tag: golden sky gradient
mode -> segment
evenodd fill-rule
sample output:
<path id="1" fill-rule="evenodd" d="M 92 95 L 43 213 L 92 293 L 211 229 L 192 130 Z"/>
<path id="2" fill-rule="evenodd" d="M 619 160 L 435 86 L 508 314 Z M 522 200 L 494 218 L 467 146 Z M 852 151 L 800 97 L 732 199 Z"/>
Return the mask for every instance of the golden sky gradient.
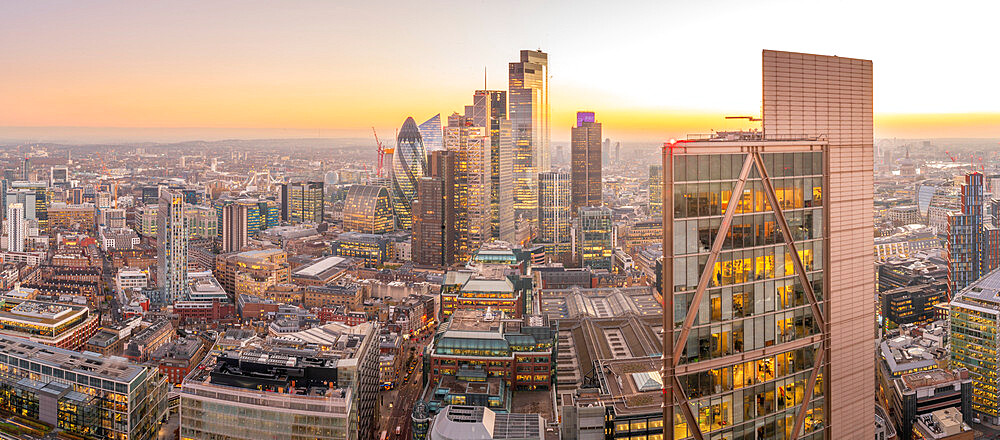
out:
<path id="1" fill-rule="evenodd" d="M 607 137 L 629 141 L 657 141 L 694 133 L 753 127 L 744 121 L 724 121 L 724 115 L 760 115 L 760 51 L 765 48 L 866 58 L 874 61 L 876 137 L 1000 137 L 1000 88 L 994 84 L 1000 61 L 985 55 L 977 42 L 995 41 L 991 19 L 1000 7 L 992 3 L 923 9 L 919 2 L 819 2 L 771 1 L 764 4 L 734 1 L 685 2 L 512 0 L 508 2 L 389 1 L 379 2 L 298 1 L 291 3 L 226 0 L 150 3 L 43 1 L 0 2 L 0 139 L 19 136 L 43 140 L 58 127 L 81 127 L 92 133 L 106 127 L 153 128 L 125 138 L 157 140 L 157 128 L 177 136 L 181 128 L 206 128 L 223 137 L 368 137 L 372 125 L 388 137 L 408 115 L 420 121 L 434 114 L 461 111 L 477 88 L 506 89 L 507 66 L 522 48 L 541 48 L 549 53 L 553 143 L 566 143 L 576 110 L 595 111 Z M 760 26 L 761 20 L 777 22 L 782 26 Z"/>

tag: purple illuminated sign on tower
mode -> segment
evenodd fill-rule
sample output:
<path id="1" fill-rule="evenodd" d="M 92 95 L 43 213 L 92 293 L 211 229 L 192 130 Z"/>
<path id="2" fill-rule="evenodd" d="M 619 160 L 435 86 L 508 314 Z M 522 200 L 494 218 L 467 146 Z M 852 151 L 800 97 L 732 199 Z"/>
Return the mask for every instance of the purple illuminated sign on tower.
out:
<path id="1" fill-rule="evenodd" d="M 595 116 L 595 112 L 577 112 L 577 127 L 582 127 L 583 123 L 588 122 L 592 123 L 596 122 Z"/>

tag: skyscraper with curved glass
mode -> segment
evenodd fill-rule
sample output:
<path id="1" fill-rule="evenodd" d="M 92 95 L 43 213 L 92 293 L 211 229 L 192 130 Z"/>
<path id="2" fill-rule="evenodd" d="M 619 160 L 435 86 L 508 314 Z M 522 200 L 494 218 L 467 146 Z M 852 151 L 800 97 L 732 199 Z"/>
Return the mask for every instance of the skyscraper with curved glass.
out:
<path id="1" fill-rule="evenodd" d="M 409 116 L 402 126 L 397 137 L 397 146 L 394 153 L 392 164 L 393 168 L 392 189 L 393 208 L 400 226 L 405 229 L 412 229 L 412 203 L 416 196 L 417 183 L 423 176 L 427 167 L 426 155 L 421 134 L 413 118 Z"/>

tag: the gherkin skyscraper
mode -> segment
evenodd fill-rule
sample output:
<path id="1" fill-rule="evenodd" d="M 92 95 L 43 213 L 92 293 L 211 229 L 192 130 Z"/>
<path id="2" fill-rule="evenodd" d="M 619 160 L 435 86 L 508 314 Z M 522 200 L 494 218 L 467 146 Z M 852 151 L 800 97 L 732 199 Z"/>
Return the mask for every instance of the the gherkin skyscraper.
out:
<path id="1" fill-rule="evenodd" d="M 392 190 L 393 206 L 397 219 L 401 228 L 412 229 L 412 203 L 416 196 L 418 181 L 424 176 L 427 165 L 426 154 L 421 134 L 413 118 L 409 116 L 403 124 L 397 136 L 397 144 L 393 158 L 393 167 Z"/>

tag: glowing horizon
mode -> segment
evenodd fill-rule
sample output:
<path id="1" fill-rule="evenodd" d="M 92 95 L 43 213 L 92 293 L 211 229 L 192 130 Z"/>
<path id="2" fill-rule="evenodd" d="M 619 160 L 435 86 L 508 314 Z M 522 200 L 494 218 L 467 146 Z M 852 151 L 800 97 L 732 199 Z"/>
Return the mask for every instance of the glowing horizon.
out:
<path id="1" fill-rule="evenodd" d="M 367 5 L 317 1 L 278 6 L 267 3 L 228 1 L 135 5 L 129 3 L 85 5 L 69 1 L 11 2 L 0 5 L 0 57 L 6 68 L 0 72 L 0 138 L 23 136 L 40 139 L 74 131 L 132 131 L 156 139 L 156 130 L 175 133 L 206 131 L 243 139 L 270 132 L 280 137 L 303 137 L 314 130 L 320 137 L 368 137 L 372 125 L 388 137 L 409 115 L 420 121 L 436 113 L 461 112 L 476 89 L 507 89 L 507 66 L 522 48 L 540 48 L 549 53 L 553 144 L 567 143 L 576 110 L 594 110 L 608 138 L 626 141 L 655 141 L 694 133 L 754 127 L 744 121 L 724 121 L 726 115 L 760 115 L 760 53 L 763 48 L 841 55 L 874 60 L 876 138 L 1000 138 L 1000 91 L 991 75 L 1000 65 L 967 41 L 989 41 L 992 15 L 979 8 L 949 8 L 925 14 L 909 5 L 853 2 L 835 7 L 779 1 L 765 6 L 723 1 L 723 9 L 700 4 L 627 2 L 613 7 L 597 1 L 537 2 L 516 0 L 509 4 L 484 6 L 455 5 L 445 2 L 389 2 Z M 759 27 L 757 21 L 772 17 L 783 25 Z M 887 24 L 878 17 L 894 13 L 900 19 Z M 872 34 L 843 31 L 859 27 L 872 28 Z M 897 45 L 895 36 L 906 34 L 907 45 Z M 959 16 L 963 25 L 940 26 Z M 934 36 L 909 30 L 935 28 Z M 804 18 L 825 15 L 823 23 Z"/>

